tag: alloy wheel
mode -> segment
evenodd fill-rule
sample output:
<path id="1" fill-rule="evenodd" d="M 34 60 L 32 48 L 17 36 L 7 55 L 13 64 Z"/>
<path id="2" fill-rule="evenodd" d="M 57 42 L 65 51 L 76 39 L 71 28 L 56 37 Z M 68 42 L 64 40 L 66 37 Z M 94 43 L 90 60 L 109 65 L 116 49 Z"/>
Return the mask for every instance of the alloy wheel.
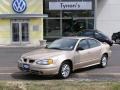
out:
<path id="1" fill-rule="evenodd" d="M 59 76 L 64 79 L 69 77 L 71 72 L 71 68 L 69 64 L 67 63 L 63 63 L 61 66 L 59 73 Z"/>
<path id="2" fill-rule="evenodd" d="M 105 67 L 107 66 L 108 59 L 106 55 L 102 55 L 104 56 L 102 57 L 100 66 L 104 68 Z"/>

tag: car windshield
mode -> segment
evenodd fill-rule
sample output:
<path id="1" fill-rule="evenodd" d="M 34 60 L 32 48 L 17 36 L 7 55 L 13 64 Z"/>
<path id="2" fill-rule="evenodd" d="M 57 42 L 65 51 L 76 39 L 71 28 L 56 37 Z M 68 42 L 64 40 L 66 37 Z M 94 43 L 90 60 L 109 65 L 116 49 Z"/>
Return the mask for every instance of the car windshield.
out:
<path id="1" fill-rule="evenodd" d="M 73 50 L 78 40 L 79 39 L 71 39 L 67 38 L 64 38 L 56 40 L 47 47 L 48 49 L 52 49 L 63 50 Z"/>

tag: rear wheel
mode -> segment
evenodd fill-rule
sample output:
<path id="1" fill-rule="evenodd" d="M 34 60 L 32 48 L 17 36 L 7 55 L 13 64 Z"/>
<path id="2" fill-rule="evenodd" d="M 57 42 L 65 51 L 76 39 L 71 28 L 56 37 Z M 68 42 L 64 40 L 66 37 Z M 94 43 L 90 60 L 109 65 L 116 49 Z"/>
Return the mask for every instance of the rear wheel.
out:
<path id="1" fill-rule="evenodd" d="M 108 59 L 107 55 L 103 55 L 101 59 L 100 66 L 101 67 L 103 68 L 107 66 L 108 60 Z"/>
<path id="2" fill-rule="evenodd" d="M 59 73 L 60 74 L 58 74 L 60 78 L 65 79 L 69 77 L 71 73 L 71 67 L 69 62 L 66 62 L 62 63 L 62 64 L 60 68 Z"/>

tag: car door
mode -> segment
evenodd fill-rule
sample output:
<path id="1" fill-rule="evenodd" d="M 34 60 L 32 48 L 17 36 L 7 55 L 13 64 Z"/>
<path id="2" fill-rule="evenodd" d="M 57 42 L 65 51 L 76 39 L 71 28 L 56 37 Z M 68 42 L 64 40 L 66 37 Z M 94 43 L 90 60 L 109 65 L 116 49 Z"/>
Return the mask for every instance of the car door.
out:
<path id="1" fill-rule="evenodd" d="M 75 49 L 80 48 L 82 49 L 80 50 L 76 50 L 75 55 L 75 67 L 76 69 L 80 67 L 85 66 L 89 59 L 89 45 L 87 40 L 85 39 L 81 40 L 80 41 L 78 44 L 77 48 Z"/>
<path id="2" fill-rule="evenodd" d="M 89 57 L 90 55 L 89 60 L 91 61 L 90 64 L 98 63 L 101 58 L 101 51 L 102 47 L 101 49 L 101 44 L 98 40 L 92 39 L 88 39 L 88 42 L 90 47 L 89 52 Z"/>

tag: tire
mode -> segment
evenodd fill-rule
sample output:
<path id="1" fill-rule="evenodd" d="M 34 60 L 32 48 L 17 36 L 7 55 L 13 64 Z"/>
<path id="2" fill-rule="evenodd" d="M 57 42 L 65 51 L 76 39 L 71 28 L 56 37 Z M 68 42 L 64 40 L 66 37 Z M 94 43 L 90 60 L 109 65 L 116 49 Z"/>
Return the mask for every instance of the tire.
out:
<path id="1" fill-rule="evenodd" d="M 100 66 L 101 68 L 105 68 L 106 67 L 108 63 L 108 59 L 107 55 L 103 55 L 100 62 Z"/>
<path id="2" fill-rule="evenodd" d="M 69 62 L 63 62 L 61 65 L 60 69 L 59 70 L 59 75 L 58 73 L 59 78 L 64 79 L 68 78 L 70 76 L 71 72 L 71 67 Z"/>

